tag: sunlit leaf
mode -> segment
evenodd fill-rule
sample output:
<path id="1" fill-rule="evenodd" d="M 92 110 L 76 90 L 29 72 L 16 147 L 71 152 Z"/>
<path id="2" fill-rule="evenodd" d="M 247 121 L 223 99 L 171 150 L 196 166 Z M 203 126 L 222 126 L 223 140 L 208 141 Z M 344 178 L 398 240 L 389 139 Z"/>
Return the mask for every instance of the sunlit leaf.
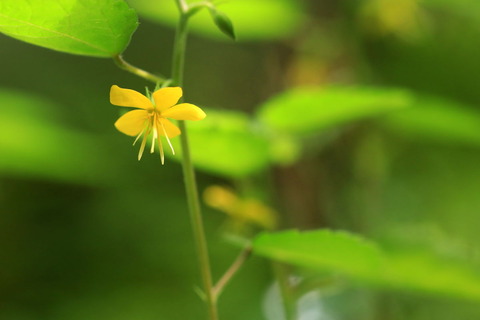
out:
<path id="1" fill-rule="evenodd" d="M 406 91 L 394 89 L 351 87 L 328 87 L 326 88 L 298 88 L 280 94 L 272 98 L 261 106 L 258 116 L 261 122 L 276 130 L 291 133 L 302 134 L 315 132 L 352 121 L 368 118 L 410 106 L 412 99 L 410 94 Z"/>
<path id="2" fill-rule="evenodd" d="M 269 258 L 291 264 L 323 271 L 327 270 L 337 273 L 342 273 L 349 276 L 353 279 L 364 283 L 368 283 L 376 287 L 383 287 L 391 289 L 408 290 L 441 295 L 447 295 L 476 300 L 480 300 L 480 274 L 468 266 L 450 261 L 443 257 L 439 257 L 427 252 L 386 251 L 381 249 L 375 244 L 352 234 L 327 230 L 305 232 L 288 231 L 271 234 L 265 233 L 257 237 L 252 245 L 255 253 Z"/>
<path id="3" fill-rule="evenodd" d="M 270 153 L 268 141 L 250 121 L 247 116 L 241 113 L 233 112 L 226 112 L 207 110 L 207 117 L 201 121 L 188 123 L 188 132 L 192 157 L 195 165 L 200 168 L 217 174 L 224 175 L 229 177 L 242 176 L 255 172 L 267 166 L 270 160 Z M 181 154 L 180 141 L 180 137 L 173 139 L 176 152 Z M 180 160 L 180 155 L 174 158 Z"/>
<path id="4" fill-rule="evenodd" d="M 425 140 L 434 141 L 441 143 L 453 143 L 467 145 L 480 146 L 480 112 L 461 104 L 437 98 L 432 98 L 424 97 L 415 102 L 415 107 L 401 112 L 395 113 L 381 120 L 388 128 L 405 136 L 409 136 L 415 139 L 421 138 Z"/>
<path id="5" fill-rule="evenodd" d="M 106 0 L 102 1 L 88 0 L 63 0 L 47 2 L 43 0 L 1 0 L 0 5 L 0 32 L 22 41 L 59 51 L 75 54 L 99 57 L 110 57 L 120 53 L 125 49 L 129 42 L 132 34 L 137 26 L 137 19 L 135 11 L 129 7 L 123 0 Z"/>
<path id="6" fill-rule="evenodd" d="M 278 39 L 292 35 L 297 29 L 302 19 L 302 13 L 300 5 L 298 1 L 286 0 L 264 0 L 260 1 L 252 0 L 232 0 L 218 5 L 218 8 L 228 16 L 235 27 L 235 32 L 237 40 L 249 40 Z M 138 10 L 139 14 L 150 20 L 174 27 L 177 23 L 178 19 L 178 10 L 173 1 L 129 0 L 128 2 L 136 9 Z M 195 33 L 214 38 L 224 40 L 225 36 L 218 30 L 209 14 L 208 10 L 203 10 L 192 18 L 190 30 Z"/>

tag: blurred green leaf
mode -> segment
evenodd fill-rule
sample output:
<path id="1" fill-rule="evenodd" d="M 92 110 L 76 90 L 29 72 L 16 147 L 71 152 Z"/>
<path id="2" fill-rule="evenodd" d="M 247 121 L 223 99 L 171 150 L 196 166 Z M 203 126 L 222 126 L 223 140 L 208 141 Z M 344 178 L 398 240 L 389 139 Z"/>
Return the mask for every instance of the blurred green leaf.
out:
<path id="1" fill-rule="evenodd" d="M 254 240 L 253 249 L 255 253 L 264 256 L 277 260 L 297 265 L 311 267 L 328 269 L 343 272 L 361 278 L 374 276 L 382 262 L 380 252 L 376 245 L 352 234 L 345 232 L 336 232 L 327 230 L 307 232 L 289 231 L 274 233 L 264 233 L 260 235 Z"/>
<path id="2" fill-rule="evenodd" d="M 305 267 L 343 273 L 356 280 L 387 288 L 416 291 L 442 295 L 447 295 L 476 300 L 480 300 L 480 274 L 469 267 L 423 251 L 416 252 L 410 251 L 383 251 L 373 243 L 352 234 L 327 230 L 305 232 L 288 231 L 271 234 L 263 233 L 254 240 L 253 247 L 255 253 L 275 260 Z"/>
<path id="3" fill-rule="evenodd" d="M 252 0 L 232 0 L 221 4 L 221 10 L 234 22 L 237 38 L 239 40 L 253 40 L 276 39 L 284 38 L 294 34 L 302 19 L 302 12 L 300 4 L 296 1 L 288 0 L 264 0 L 260 1 Z M 137 10 L 139 14 L 154 22 L 158 22 L 172 27 L 176 26 L 178 19 L 178 10 L 173 1 L 129 0 L 130 5 Z M 190 30 L 195 33 L 213 38 L 221 40 L 225 38 L 218 31 L 216 26 L 212 24 L 211 19 L 206 9 L 195 15 L 190 24 Z"/>
<path id="4" fill-rule="evenodd" d="M 64 0 L 47 2 L 43 0 L 1 0 L 0 5 L 0 32 L 22 41 L 59 51 L 75 54 L 99 57 L 111 57 L 122 52 L 128 44 L 133 33 L 137 26 L 137 17 L 135 11 L 129 7 L 123 0 L 105 0 L 101 1 L 91 0 Z"/>
<path id="5" fill-rule="evenodd" d="M 230 19 L 227 15 L 222 12 L 215 9 L 210 9 L 210 13 L 215 24 L 219 29 L 222 32 L 229 37 L 234 40 L 236 38 L 233 25 Z"/>
<path id="6" fill-rule="evenodd" d="M 109 171 L 99 166 L 101 162 L 100 152 L 92 137 L 82 133 L 60 126 L 50 112 L 55 109 L 50 103 L 37 97 L 18 92 L 0 89 L 0 134 L 2 138 L 0 142 L 0 173 L 11 175 L 35 176 L 72 182 L 88 182 L 96 181 L 105 175 L 101 173 Z"/>
<path id="7" fill-rule="evenodd" d="M 326 88 L 299 88 L 290 90 L 273 97 L 261 106 L 258 115 L 261 122 L 276 130 L 296 134 L 306 134 L 322 130 L 351 121 L 359 120 L 379 115 L 394 110 L 402 109 L 411 105 L 412 97 L 407 91 L 396 89 L 373 88 L 363 87 L 330 87 Z"/>
<path id="8" fill-rule="evenodd" d="M 206 119 L 201 121 L 188 123 L 188 130 L 191 152 L 194 164 L 199 168 L 211 172 L 229 177 L 236 177 L 250 174 L 264 168 L 269 164 L 270 158 L 270 153 L 268 141 L 250 121 L 246 115 L 238 112 L 227 112 L 208 110 Z M 175 150 L 180 154 L 174 158 L 180 161 L 181 157 L 180 138 L 175 138 L 172 142 L 175 146 Z"/>
<path id="9" fill-rule="evenodd" d="M 417 106 L 388 116 L 381 121 L 390 129 L 403 135 L 407 135 L 416 139 L 421 138 L 432 141 L 443 143 L 452 143 L 477 146 L 480 146 L 480 112 L 461 104 L 438 98 L 426 97 L 420 97 L 415 104 Z"/>

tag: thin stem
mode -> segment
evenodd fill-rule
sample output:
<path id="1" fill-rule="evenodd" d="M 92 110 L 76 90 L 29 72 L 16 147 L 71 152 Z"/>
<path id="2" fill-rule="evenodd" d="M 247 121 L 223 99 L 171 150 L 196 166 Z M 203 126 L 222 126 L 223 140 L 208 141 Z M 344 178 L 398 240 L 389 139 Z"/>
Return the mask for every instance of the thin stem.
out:
<path id="1" fill-rule="evenodd" d="M 188 6 L 188 10 L 186 11 L 186 15 L 191 16 L 198 12 L 200 10 L 204 8 L 214 9 L 216 7 L 209 1 L 203 1 L 201 2 L 193 3 Z"/>
<path id="2" fill-rule="evenodd" d="M 134 74 L 147 80 L 151 81 L 155 83 L 159 83 L 165 81 L 166 79 L 160 76 L 155 75 L 148 72 L 142 69 L 136 67 L 132 65 L 125 61 L 121 55 L 117 55 L 113 57 L 113 59 L 117 66 L 118 66 L 122 69 Z"/>
<path id="3" fill-rule="evenodd" d="M 209 314 L 211 320 L 218 320 L 218 315 L 215 296 L 214 298 L 212 279 L 207 245 L 203 223 L 200 206 L 198 192 L 196 184 L 195 174 L 191 160 L 189 149 L 189 142 L 186 133 L 185 121 L 179 121 L 179 127 L 182 132 L 181 136 L 181 143 L 183 159 L 182 159 L 184 179 L 188 202 L 193 232 L 199 263 L 205 296 Z"/>
<path id="4" fill-rule="evenodd" d="M 280 292 L 283 302 L 284 311 L 285 315 L 285 319 L 290 320 L 295 320 L 296 318 L 295 313 L 296 315 L 295 297 L 294 299 L 292 290 L 289 278 L 289 273 L 285 265 L 278 262 L 273 262 L 273 267 L 274 273 L 278 282 Z"/>
<path id="5" fill-rule="evenodd" d="M 250 256 L 252 252 L 252 247 L 250 246 L 243 250 L 229 268 L 214 286 L 213 291 L 216 301 L 220 295 L 225 287 L 228 283 L 238 271 L 245 262 Z"/>
<path id="6" fill-rule="evenodd" d="M 176 3 L 179 10 L 182 16 L 188 9 L 188 5 L 185 0 L 175 0 Z"/>
<path id="7" fill-rule="evenodd" d="M 199 198 L 194 169 L 191 158 L 187 130 L 185 121 L 179 121 L 179 126 L 182 133 L 180 136 L 182 152 L 182 164 L 185 186 L 194 238 L 206 302 L 208 309 L 209 320 L 218 320 L 218 314 L 215 297 L 214 297 L 211 271 L 207 243 L 203 223 Z M 188 9 L 185 2 L 181 0 L 176 0 L 178 6 L 180 11 L 180 19 L 176 31 L 173 55 L 172 70 L 172 84 L 182 87 L 186 42 L 187 36 L 188 16 L 185 14 Z"/>
<path id="8" fill-rule="evenodd" d="M 188 17 L 181 13 L 175 36 L 175 40 L 173 52 L 172 71 L 172 75 L 171 77 L 173 85 L 182 86 L 183 82 L 184 66 L 186 46 L 187 34 L 188 21 Z"/>

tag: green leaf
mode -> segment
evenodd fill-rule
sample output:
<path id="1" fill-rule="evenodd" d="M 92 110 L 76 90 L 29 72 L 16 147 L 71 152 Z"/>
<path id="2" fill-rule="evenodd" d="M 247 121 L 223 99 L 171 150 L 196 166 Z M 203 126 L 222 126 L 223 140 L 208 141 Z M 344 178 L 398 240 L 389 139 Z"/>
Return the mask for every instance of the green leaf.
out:
<path id="1" fill-rule="evenodd" d="M 467 145 L 480 147 L 480 113 L 473 108 L 454 102 L 438 98 L 428 97 L 420 97 L 415 103 L 415 107 L 390 115 L 381 121 L 387 128 L 404 136 L 440 143 L 450 143 Z"/>
<path id="2" fill-rule="evenodd" d="M 222 12 L 215 9 L 209 9 L 210 13 L 215 24 L 219 29 L 221 31 L 226 35 L 232 39 L 235 40 L 235 34 L 233 25 L 230 19 L 227 15 Z"/>
<path id="3" fill-rule="evenodd" d="M 47 2 L 43 0 L 1 0 L 0 5 L 0 32 L 17 39 L 36 45 L 59 51 L 75 54 L 99 57 L 112 57 L 124 51 L 128 44 L 132 35 L 138 25 L 136 13 L 122 0 L 104 0 L 100 1 L 92 0 L 63 0 Z"/>
<path id="4" fill-rule="evenodd" d="M 327 230 L 307 232 L 289 231 L 274 233 L 263 233 L 256 238 L 253 244 L 253 250 L 257 254 L 281 261 L 296 265 L 327 269 L 346 273 L 346 274 L 358 277 L 372 276 L 382 263 L 380 251 L 375 244 L 346 232 L 336 232 Z"/>
<path id="5" fill-rule="evenodd" d="M 269 164 L 271 156 L 268 141 L 265 137 L 250 121 L 246 115 L 238 112 L 231 112 L 206 110 L 207 116 L 204 120 L 196 122 L 188 122 L 188 132 L 192 157 L 195 166 L 201 169 L 228 177 L 238 177 L 247 175 L 258 171 L 264 168 Z M 180 153 L 174 159 L 181 160 L 180 137 L 173 139 L 172 143 L 174 144 L 176 153 Z"/>
<path id="6" fill-rule="evenodd" d="M 297 30 L 302 21 L 303 15 L 301 6 L 297 0 L 232 0 L 221 4 L 222 11 L 235 23 L 235 32 L 237 40 L 250 40 L 281 39 L 293 35 Z M 178 10 L 173 1 L 129 0 L 130 5 L 137 10 L 140 15 L 154 22 L 160 23 L 172 27 L 176 26 L 178 19 Z M 190 25 L 190 30 L 194 33 L 216 39 L 223 40 L 224 36 L 219 33 L 216 26 L 211 24 L 211 18 L 207 10 L 203 10 L 192 18 Z"/>
<path id="7" fill-rule="evenodd" d="M 446 295 L 476 300 L 480 300 L 480 274 L 470 266 L 449 260 L 445 257 L 440 257 L 428 252 L 420 251 L 384 251 L 375 244 L 355 235 L 343 232 L 324 230 L 306 232 L 287 231 L 270 234 L 266 233 L 260 235 L 253 241 L 253 250 L 256 254 L 287 263 L 322 271 L 330 271 L 346 275 L 357 281 L 368 283 L 376 287 L 382 287 L 392 289 L 415 291 L 437 295 Z"/>
<path id="8" fill-rule="evenodd" d="M 405 108 L 411 105 L 412 97 L 407 91 L 396 89 L 373 88 L 363 87 L 329 87 L 325 88 L 301 88 L 293 89 L 275 96 L 261 106 L 258 115 L 259 120 L 273 129 L 294 134 L 306 134 L 320 131 L 330 127 L 337 126 L 352 121 L 360 120 L 386 113 L 391 111 Z"/>
<path id="9" fill-rule="evenodd" d="M 56 106 L 35 96 L 31 96 L 25 93 L 0 89 L 0 105 L 6 108 L 0 108 L 0 134 L 3 138 L 0 141 L 0 174 L 10 175 L 34 176 L 57 180 L 79 183 L 97 183 L 110 174 L 111 165 L 106 166 L 105 157 L 94 138 L 84 133 L 73 130 L 60 125 L 54 114 Z"/>

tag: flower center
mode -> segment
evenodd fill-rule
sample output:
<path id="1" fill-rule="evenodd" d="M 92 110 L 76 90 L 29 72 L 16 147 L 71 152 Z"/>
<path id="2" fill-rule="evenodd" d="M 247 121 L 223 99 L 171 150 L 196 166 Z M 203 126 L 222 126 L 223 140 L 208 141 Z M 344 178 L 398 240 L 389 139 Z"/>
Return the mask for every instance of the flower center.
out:
<path id="1" fill-rule="evenodd" d="M 161 114 L 161 111 L 155 108 L 147 110 L 148 111 L 148 115 L 149 119 L 152 118 L 156 118 L 154 117 L 158 118 L 156 119 L 163 118 Z"/>
<path id="2" fill-rule="evenodd" d="M 166 129 L 162 119 L 166 119 L 161 116 L 161 111 L 155 108 L 151 109 L 147 109 L 147 118 L 145 122 L 145 126 L 143 130 L 139 134 L 135 140 L 134 144 L 138 141 L 141 136 L 143 136 L 138 156 L 138 160 L 140 160 L 143 154 L 146 145 L 146 141 L 149 136 L 151 136 L 151 144 L 150 153 L 153 153 L 155 148 L 155 142 L 157 142 L 159 148 L 161 161 L 164 165 L 164 152 L 162 143 L 161 136 L 164 136 L 168 143 L 173 154 L 176 154 L 170 140 Z"/>

